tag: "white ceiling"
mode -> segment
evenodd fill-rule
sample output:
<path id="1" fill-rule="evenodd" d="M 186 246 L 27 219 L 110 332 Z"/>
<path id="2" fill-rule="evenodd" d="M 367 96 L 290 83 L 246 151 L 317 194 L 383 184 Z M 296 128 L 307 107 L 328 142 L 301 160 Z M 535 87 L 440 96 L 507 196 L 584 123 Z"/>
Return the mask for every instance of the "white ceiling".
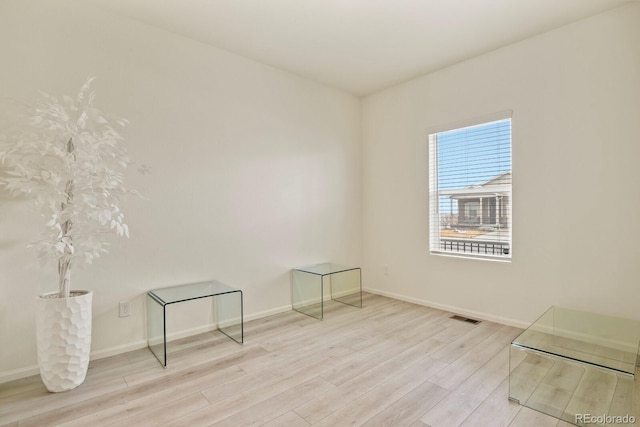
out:
<path id="1" fill-rule="evenodd" d="M 636 0 L 89 0 L 102 8 L 247 57 L 260 62 L 360 95 L 366 95 L 392 85 L 566 24 Z"/>

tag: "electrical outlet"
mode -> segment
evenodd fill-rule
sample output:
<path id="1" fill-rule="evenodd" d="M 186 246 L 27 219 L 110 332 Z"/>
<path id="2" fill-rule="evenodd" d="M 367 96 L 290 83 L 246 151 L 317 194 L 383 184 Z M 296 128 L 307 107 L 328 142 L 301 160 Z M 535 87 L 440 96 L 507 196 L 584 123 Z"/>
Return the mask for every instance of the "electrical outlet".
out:
<path id="1" fill-rule="evenodd" d="M 390 269 L 388 265 L 385 265 L 383 269 L 384 275 L 387 276 L 389 275 Z"/>
<path id="2" fill-rule="evenodd" d="M 120 301 L 119 304 L 119 317 L 126 317 L 131 315 L 130 305 L 130 301 L 126 300 L 128 301 Z"/>

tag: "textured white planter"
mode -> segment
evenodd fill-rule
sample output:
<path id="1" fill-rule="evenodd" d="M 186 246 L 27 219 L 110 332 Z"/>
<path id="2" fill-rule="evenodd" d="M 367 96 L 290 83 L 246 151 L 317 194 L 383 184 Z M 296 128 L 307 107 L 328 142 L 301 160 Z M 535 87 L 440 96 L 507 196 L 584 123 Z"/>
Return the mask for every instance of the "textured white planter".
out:
<path id="1" fill-rule="evenodd" d="M 69 298 L 59 298 L 53 297 L 57 292 L 43 294 L 37 298 L 36 332 L 37 342 L 38 361 L 41 377 L 47 389 L 51 392 L 58 392 L 71 390 L 84 382 L 89 363 L 91 342 L 92 302 L 93 291 L 74 290 Z"/>

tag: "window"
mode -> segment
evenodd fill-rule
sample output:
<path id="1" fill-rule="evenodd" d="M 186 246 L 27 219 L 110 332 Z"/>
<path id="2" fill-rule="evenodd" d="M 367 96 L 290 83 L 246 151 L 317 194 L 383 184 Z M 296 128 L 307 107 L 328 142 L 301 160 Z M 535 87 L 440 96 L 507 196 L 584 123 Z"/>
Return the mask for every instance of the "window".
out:
<path id="1" fill-rule="evenodd" d="M 430 253 L 451 254 L 487 258 L 510 259 L 512 254 L 511 223 L 512 177 L 511 148 L 511 118 L 497 120 L 429 134 Z"/>

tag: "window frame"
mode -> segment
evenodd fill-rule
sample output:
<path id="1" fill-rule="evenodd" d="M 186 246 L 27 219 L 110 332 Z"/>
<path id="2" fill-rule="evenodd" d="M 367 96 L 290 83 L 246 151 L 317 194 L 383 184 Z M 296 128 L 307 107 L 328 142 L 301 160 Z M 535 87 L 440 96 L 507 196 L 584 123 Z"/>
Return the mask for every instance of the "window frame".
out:
<path id="1" fill-rule="evenodd" d="M 427 127 L 428 154 L 428 250 L 431 255 L 485 260 L 510 263 L 513 259 L 513 110 L 507 110 L 447 125 Z M 508 253 L 501 255 L 460 251 L 450 251 L 441 249 L 441 240 L 442 218 L 440 210 L 440 189 L 438 185 L 438 149 L 437 138 L 438 134 L 491 124 L 499 121 L 509 121 L 510 125 L 509 148 L 509 156 L 511 179 L 508 195 L 509 199 L 507 206 L 501 204 L 495 207 L 496 214 L 506 209 L 508 236 Z M 482 211 L 477 214 L 483 215 Z"/>

